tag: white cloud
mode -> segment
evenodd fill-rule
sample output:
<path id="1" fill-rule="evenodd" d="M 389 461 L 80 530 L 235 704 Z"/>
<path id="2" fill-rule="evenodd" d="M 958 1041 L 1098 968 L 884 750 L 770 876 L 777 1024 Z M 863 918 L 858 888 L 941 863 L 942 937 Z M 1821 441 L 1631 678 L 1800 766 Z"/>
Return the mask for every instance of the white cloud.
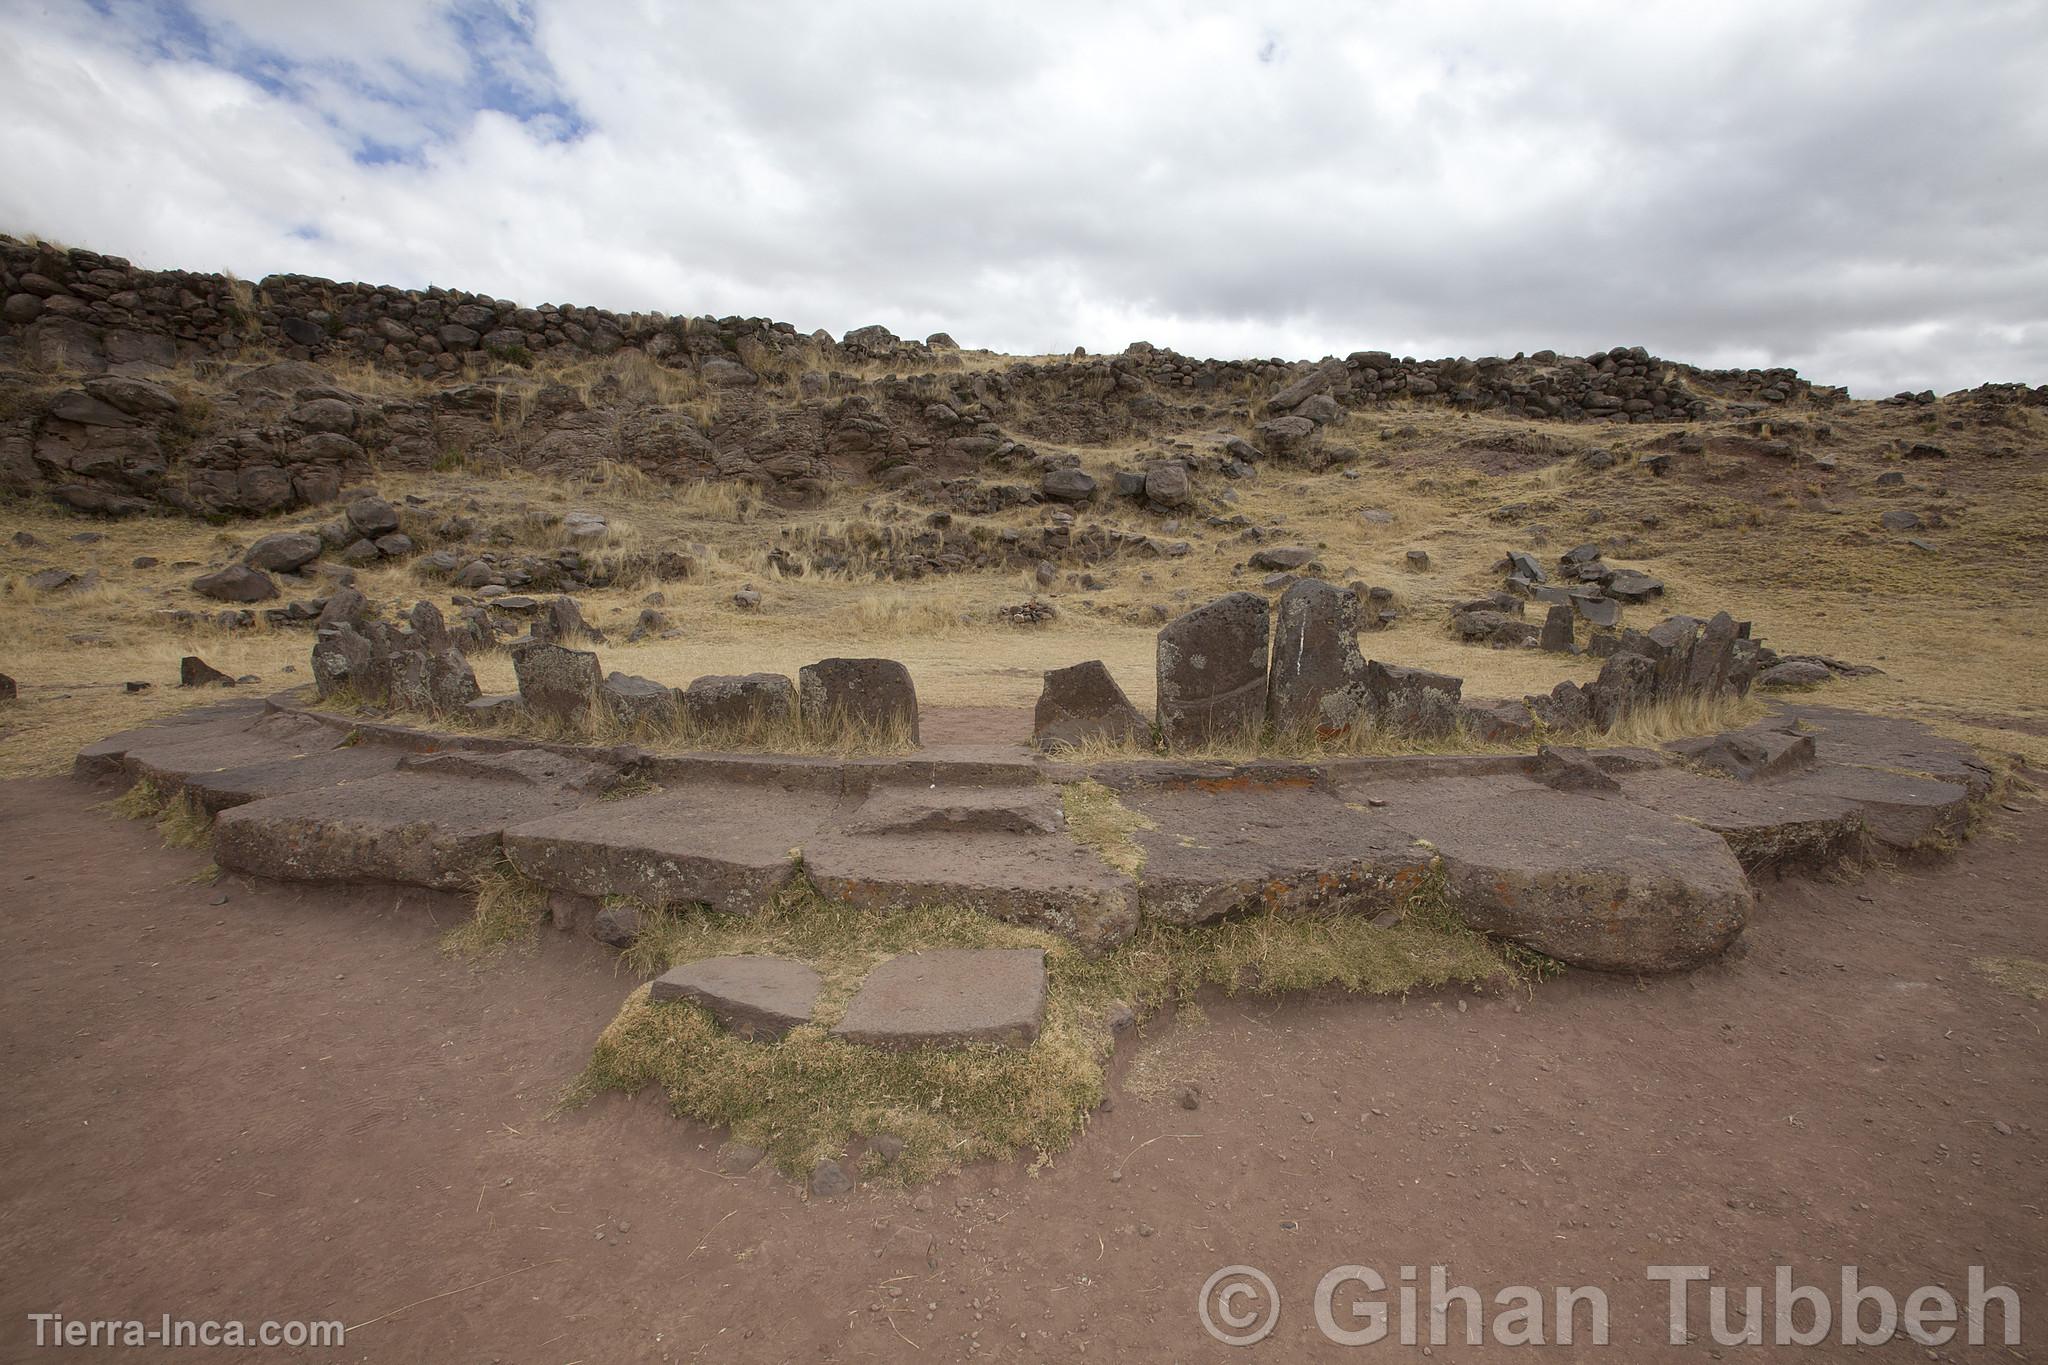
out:
<path id="1" fill-rule="evenodd" d="M 1883 2 L 1794 11 L 1753 0 L 1707 7 L 1224 5 L 590 5 L 561 0 L 308 6 L 202 0 L 183 13 L 123 0 L 110 14 L 0 0 L 0 222 L 182 268 L 298 271 L 674 313 L 761 314 L 838 331 L 871 321 L 1017 351 L 1116 349 L 1137 336 L 1202 354 L 1310 356 L 1374 347 L 1421 355 L 1636 344 L 1698 363 L 1784 363 L 1866 394 L 2048 375 L 2048 133 L 2033 88 L 2048 63 L 2048 14 L 2031 4 L 1928 8 Z M 410 149 L 406 161 L 361 164 L 364 142 Z"/>

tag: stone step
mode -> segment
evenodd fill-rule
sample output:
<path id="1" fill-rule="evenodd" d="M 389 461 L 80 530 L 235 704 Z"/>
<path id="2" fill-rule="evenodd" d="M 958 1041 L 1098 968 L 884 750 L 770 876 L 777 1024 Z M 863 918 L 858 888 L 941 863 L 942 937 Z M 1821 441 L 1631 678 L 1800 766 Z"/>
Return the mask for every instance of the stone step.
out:
<path id="1" fill-rule="evenodd" d="M 465 890 L 504 858 L 503 839 L 506 829 L 579 804 L 587 798 L 569 788 L 396 771 L 345 785 L 268 797 L 223 811 L 213 824 L 214 861 L 228 870 L 288 880 L 401 883 L 445 890 Z"/>
<path id="2" fill-rule="evenodd" d="M 866 835 L 831 829 L 816 836 L 803 849 L 806 870 L 821 894 L 871 910 L 901 910 L 923 905 L 959 905 L 997 919 L 1047 929 L 1094 949 L 1124 941 L 1135 930 L 1139 916 L 1136 884 L 1104 863 L 1095 852 L 1062 835 L 967 832 Z"/>
<path id="3" fill-rule="evenodd" d="M 627 896 L 651 905 L 703 903 L 724 913 L 758 914 L 797 874 L 796 850 L 840 811 L 836 796 L 756 785 L 707 783 L 555 813 L 508 830 L 504 848 L 515 869 L 552 888 L 588 896 Z"/>
<path id="4" fill-rule="evenodd" d="M 942 949 L 903 954 L 883 962 L 868 973 L 832 1034 L 849 1042 L 890 1050 L 975 1045 L 1027 1047 L 1038 1038 L 1046 1005 L 1046 974 L 1044 950 L 1033 949 Z"/>
<path id="5" fill-rule="evenodd" d="M 678 965 L 652 982 L 649 998 L 654 1004 L 685 999 L 709 1011 L 725 1028 L 745 1038 L 772 1041 L 811 1021 L 823 979 L 814 968 L 791 959 L 765 954 L 733 954 L 702 959 Z"/>

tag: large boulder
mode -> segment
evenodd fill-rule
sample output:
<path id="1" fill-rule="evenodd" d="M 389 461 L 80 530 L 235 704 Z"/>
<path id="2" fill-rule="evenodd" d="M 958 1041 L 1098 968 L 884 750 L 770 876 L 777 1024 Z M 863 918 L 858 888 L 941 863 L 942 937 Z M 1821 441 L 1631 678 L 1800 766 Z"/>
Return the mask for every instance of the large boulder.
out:
<path id="1" fill-rule="evenodd" d="M 1186 467 L 1178 462 L 1156 464 L 1145 473 L 1142 490 L 1149 501 L 1166 507 L 1178 507 L 1187 503 L 1191 496 L 1191 486 Z"/>
<path id="2" fill-rule="evenodd" d="M 346 512 L 346 520 L 359 537 L 373 541 L 379 537 L 397 532 L 400 528 L 400 518 L 397 509 L 389 502 L 377 496 L 366 496 L 351 503 Z"/>
<path id="3" fill-rule="evenodd" d="M 759 673 L 744 675 L 713 675 L 696 678 L 681 694 L 680 703 L 686 723 L 695 731 L 744 734 L 766 727 L 786 725 L 796 716 L 796 692 L 789 678 L 781 674 Z"/>
<path id="4" fill-rule="evenodd" d="M 523 705 L 532 716 L 559 723 L 581 723 L 594 709 L 603 679 L 598 657 L 594 652 L 573 650 L 540 641 L 529 641 L 513 650 L 514 669 Z"/>
<path id="5" fill-rule="evenodd" d="M 1041 478 L 1041 492 L 1047 498 L 1068 502 L 1085 502 L 1095 494 L 1097 484 L 1094 478 L 1079 468 L 1067 467 L 1047 470 Z"/>
<path id="6" fill-rule="evenodd" d="M 1159 631 L 1156 649 L 1158 726 L 1170 747 L 1196 746 L 1214 739 L 1242 739 L 1255 736 L 1263 724 L 1266 702 L 1270 624 L 1266 600 L 1255 594 L 1237 591 L 1182 615 Z"/>
<path id="7" fill-rule="evenodd" d="M 566 645 L 585 643 L 603 643 L 605 637 L 601 631 L 587 623 L 576 600 L 567 596 L 558 596 L 549 602 L 543 611 L 536 615 L 531 624 L 530 633 L 535 640 Z"/>
<path id="8" fill-rule="evenodd" d="M 244 563 L 255 569 L 276 572 L 294 572 L 318 557 L 324 547 L 319 535 L 303 532 L 279 532 L 259 538 L 244 555 Z"/>
<path id="9" fill-rule="evenodd" d="M 319 629 L 312 652 L 311 668 L 318 695 L 324 698 L 344 690 L 360 693 L 370 668 L 373 653 L 369 640 L 356 629 L 358 622 L 343 620 L 333 624 L 323 624 Z"/>
<path id="10" fill-rule="evenodd" d="M 1321 580 L 1307 579 L 1290 584 L 1279 601 L 1272 653 L 1266 713 L 1276 733 L 1308 731 L 1325 738 L 1343 733 L 1354 724 L 1365 701 L 1366 663 L 1357 644 L 1360 605 L 1356 593 Z"/>
<path id="11" fill-rule="evenodd" d="M 800 668 L 798 678 L 799 711 L 805 726 L 820 732 L 851 724 L 883 734 L 900 727 L 912 743 L 918 742 L 918 702 L 908 669 L 899 661 L 871 658 L 830 658 Z"/>
<path id="12" fill-rule="evenodd" d="M 1146 744 L 1152 727 L 1131 703 L 1100 660 L 1091 660 L 1044 673 L 1044 686 L 1034 709 L 1033 742 L 1039 747 L 1047 750 L 1076 746 L 1096 739 L 1110 744 L 1125 743 Z"/>
<path id="13" fill-rule="evenodd" d="M 202 576 L 193 581 L 192 588 L 202 595 L 216 600 L 243 603 L 252 603 L 279 597 L 279 590 L 274 581 L 259 569 L 237 564 Z"/>

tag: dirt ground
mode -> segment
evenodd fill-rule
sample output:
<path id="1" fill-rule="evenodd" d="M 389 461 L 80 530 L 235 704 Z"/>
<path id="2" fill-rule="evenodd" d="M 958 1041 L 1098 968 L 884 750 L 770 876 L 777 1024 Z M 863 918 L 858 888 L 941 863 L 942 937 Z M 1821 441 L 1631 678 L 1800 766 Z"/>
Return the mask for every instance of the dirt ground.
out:
<path id="1" fill-rule="evenodd" d="M 596 947 L 550 936 L 536 953 L 477 970 L 441 956 L 433 940 L 461 907 L 419 895 L 194 882 L 205 856 L 160 848 L 152 830 L 91 809 L 101 794 L 58 779 L 0 784 L 0 968 L 7 1107 L 0 1176 L 0 1359 L 37 1359 L 28 1316 L 340 1320 L 352 1329 L 342 1350 L 219 1353 L 235 1359 L 509 1362 L 1334 1358 L 1311 1305 L 1326 1269 L 1446 1265 L 1453 1284 L 1604 1287 L 1614 1345 L 1552 1354 L 1643 1361 L 1740 1357 L 1709 1340 L 1704 1290 L 1694 1290 L 1691 1346 L 1665 1345 L 1665 1287 L 1644 1277 L 1650 1264 L 1708 1264 L 1718 1285 L 1770 1284 L 1774 1265 L 1835 1289 L 1844 1261 L 1898 1294 L 1934 1282 L 1962 1295 L 1970 1264 L 2019 1292 L 2028 1342 L 2048 1314 L 2043 1005 L 1988 985 L 1973 959 L 2048 956 L 2048 809 L 2029 799 L 1947 865 L 1770 887 L 1738 952 L 1691 976 L 1643 982 L 1574 973 L 1522 995 L 1212 1005 L 1205 1024 L 1156 1023 L 1131 1048 L 1149 1085 L 1120 1089 L 1082 1142 L 1047 1169 L 977 1168 L 918 1192 L 875 1186 L 817 1201 L 769 1171 L 721 1175 L 717 1133 L 671 1119 L 647 1096 L 550 1118 L 554 1101 L 631 984 Z M 1283 1304 L 1275 1332 L 1250 1353 L 1215 1344 L 1196 1313 L 1203 1281 L 1232 1263 L 1270 1274 Z M 1940 1360 L 2037 1359 L 2025 1345 L 1941 1348 Z M 1805 1351 L 1747 1348 L 1751 1358 L 1844 1358 L 1840 1341 Z M 1459 1343 L 1437 1359 L 1511 1359 L 1528 1352 Z M 1900 1338 L 1876 1358 L 1925 1360 L 1931 1352 Z"/>

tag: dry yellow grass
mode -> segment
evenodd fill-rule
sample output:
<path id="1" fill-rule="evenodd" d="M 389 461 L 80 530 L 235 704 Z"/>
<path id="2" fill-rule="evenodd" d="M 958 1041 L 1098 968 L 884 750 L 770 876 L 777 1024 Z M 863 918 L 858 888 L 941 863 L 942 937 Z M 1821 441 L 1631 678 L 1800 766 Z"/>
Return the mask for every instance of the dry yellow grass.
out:
<path id="1" fill-rule="evenodd" d="M 2040 527 L 2048 524 L 2048 476 L 2021 463 L 1953 465 L 1936 472 L 1952 491 L 1908 500 L 1949 511 L 1936 556 L 1871 531 L 1882 503 L 1866 494 L 1877 473 L 1897 466 L 1891 442 L 1903 417 L 1859 405 L 1831 415 L 1836 473 L 1757 467 L 1756 457 L 1698 456 L 1705 479 L 1652 479 L 1628 465 L 1664 428 L 1544 427 L 1535 433 L 1566 451 L 1604 444 L 1624 455 L 1622 467 L 1597 472 L 1571 460 L 1483 473 L 1486 446 L 1530 440 L 1530 424 L 1419 407 L 1352 416 L 1343 436 L 1362 451 L 1351 476 L 1265 464 L 1256 479 L 1230 485 L 1240 500 L 1166 517 L 1114 502 L 1083 509 L 1082 519 L 1193 545 L 1180 559 L 1124 554 L 1089 568 L 1101 586 L 1035 588 L 1020 565 L 899 583 L 876 576 L 889 544 L 920 527 L 925 509 L 866 488 L 846 489 L 819 506 L 780 512 L 732 484 L 663 485 L 623 466 L 603 466 L 570 483 L 529 473 L 384 475 L 385 492 L 480 503 L 486 524 L 517 524 L 520 510 L 589 508 L 614 523 L 614 551 L 704 545 L 695 579 L 579 592 L 587 616 L 612 634 L 604 665 L 678 684 L 707 673 L 786 672 L 825 655 L 892 655 L 909 665 L 925 705 L 1030 706 L 1043 669 L 1100 657 L 1141 710 L 1151 706 L 1155 606 L 1174 614 L 1262 577 L 1240 567 L 1256 545 L 1203 523 L 1207 510 L 1239 511 L 1283 540 L 1314 546 L 1330 577 L 1389 586 L 1403 617 L 1393 630 L 1361 637 L 1369 657 L 1461 675 L 1468 697 L 1513 697 L 1594 675 L 1596 661 L 1462 646 L 1444 626 L 1450 604 L 1498 587 L 1494 563 L 1511 545 L 1549 557 L 1581 539 L 1631 538 L 1609 556 L 1663 577 L 1667 595 L 1629 620 L 1729 609 L 1774 645 L 1878 665 L 1884 675 L 1833 684 L 1822 695 L 1831 702 L 1914 714 L 1970 741 L 2048 760 L 2047 646 L 2027 607 L 2048 584 Z M 185 585 L 207 567 L 271 528 L 315 523 L 331 510 L 216 528 L 166 517 L 106 523 L 20 502 L 6 507 L 7 523 L 45 542 L 31 551 L 0 541 L 0 667 L 22 681 L 22 701 L 0 716 L 0 774 L 56 771 L 81 742 L 186 702 L 169 684 L 183 651 L 276 686 L 304 678 L 305 633 L 170 631 L 155 613 L 207 607 Z M 843 572 L 782 577 L 769 570 L 768 552 L 850 540 L 870 545 Z M 84 595 L 37 598 L 19 580 L 47 564 L 102 571 L 104 586 Z M 392 603 L 429 595 L 446 605 L 449 590 L 399 566 L 362 575 L 363 589 Z M 695 377 L 629 360 L 621 382 L 645 386 L 651 399 L 696 402 Z M 659 587 L 681 639 L 622 643 L 647 591 Z M 1052 624 L 1022 630 L 995 622 L 997 609 L 1039 594 L 1061 613 Z M 1148 454 L 1145 442 L 1073 449 L 1099 474 Z M 1047 513 L 1022 507 L 988 518 L 955 517 L 960 528 L 1036 530 Z M 511 689 L 509 661 L 489 655 L 475 661 L 487 691 Z M 732 593 L 750 583 L 765 598 L 759 613 L 736 609 Z M 1409 548 L 1430 552 L 1426 571 L 1405 568 Z M 136 697 L 118 690 L 129 677 L 157 684 Z M 108 644 L 72 645 L 73 633 L 105 634 Z M 155 570 L 127 567 L 137 554 L 164 560 Z M 86 547 L 65 539 L 84 530 L 106 538 Z M 1510 503 L 1527 506 L 1508 522 L 1490 515 Z"/>

